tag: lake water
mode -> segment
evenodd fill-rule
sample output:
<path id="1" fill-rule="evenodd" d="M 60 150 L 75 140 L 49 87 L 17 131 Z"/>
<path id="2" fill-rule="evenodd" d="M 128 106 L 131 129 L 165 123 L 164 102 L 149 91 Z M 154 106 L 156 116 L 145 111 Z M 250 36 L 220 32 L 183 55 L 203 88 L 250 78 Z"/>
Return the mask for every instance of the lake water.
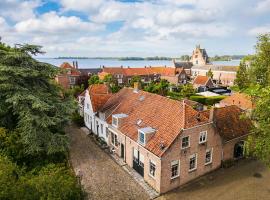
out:
<path id="1" fill-rule="evenodd" d="M 126 60 L 126 61 L 114 59 L 77 59 L 78 63 L 79 68 L 100 68 L 101 66 L 114 67 L 118 67 L 122 66 L 126 67 L 130 66 L 131 67 L 135 67 L 154 66 L 173 66 L 173 62 L 169 60 L 150 60 L 152 61 L 145 60 L 141 60 L 137 61 L 133 60 Z M 71 65 L 73 60 L 74 62 L 76 59 L 64 59 L 44 58 L 36 58 L 37 60 L 55 65 L 55 66 L 59 66 L 64 62 L 69 62 Z M 241 60 L 233 60 L 231 61 L 221 61 L 213 62 L 213 64 L 222 65 L 235 66 L 239 65 L 240 61 Z"/>

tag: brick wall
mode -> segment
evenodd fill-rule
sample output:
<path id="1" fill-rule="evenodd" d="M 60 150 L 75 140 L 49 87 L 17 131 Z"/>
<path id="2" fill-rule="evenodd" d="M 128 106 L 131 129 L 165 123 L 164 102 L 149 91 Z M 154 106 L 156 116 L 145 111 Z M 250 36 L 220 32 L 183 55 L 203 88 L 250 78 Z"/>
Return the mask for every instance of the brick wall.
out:
<path id="1" fill-rule="evenodd" d="M 196 128 L 185 130 L 180 135 L 174 142 L 170 148 L 166 152 L 162 158 L 161 185 L 161 193 L 166 192 L 186 183 L 189 181 L 198 177 L 221 166 L 221 139 L 219 135 L 215 132 L 211 124 L 208 125 L 204 125 Z M 180 160 L 180 177 L 173 179 L 171 179 L 171 162 L 174 160 Z M 197 169 L 189 173 L 189 159 L 191 155 L 197 153 Z M 190 135 L 190 147 L 185 150 L 181 150 L 181 141 L 182 137 Z M 212 157 L 212 164 L 205 165 L 205 158 L 206 150 L 213 148 Z M 207 131 L 207 142 L 205 145 L 199 144 L 199 135 L 201 131 Z"/>

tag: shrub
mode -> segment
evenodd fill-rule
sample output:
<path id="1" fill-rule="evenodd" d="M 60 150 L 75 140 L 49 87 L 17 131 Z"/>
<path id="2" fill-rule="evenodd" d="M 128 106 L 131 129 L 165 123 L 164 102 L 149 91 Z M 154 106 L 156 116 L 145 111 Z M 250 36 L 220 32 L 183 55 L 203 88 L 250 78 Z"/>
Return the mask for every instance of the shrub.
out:
<path id="1" fill-rule="evenodd" d="M 77 112 L 73 113 L 72 117 L 72 121 L 77 125 L 81 127 L 85 126 L 84 125 L 84 118 L 80 116 L 81 115 Z"/>
<path id="2" fill-rule="evenodd" d="M 218 96 L 208 97 L 197 95 L 193 95 L 195 96 L 190 96 L 190 100 L 192 100 L 200 103 L 206 105 L 213 105 L 219 102 L 227 96 Z"/>

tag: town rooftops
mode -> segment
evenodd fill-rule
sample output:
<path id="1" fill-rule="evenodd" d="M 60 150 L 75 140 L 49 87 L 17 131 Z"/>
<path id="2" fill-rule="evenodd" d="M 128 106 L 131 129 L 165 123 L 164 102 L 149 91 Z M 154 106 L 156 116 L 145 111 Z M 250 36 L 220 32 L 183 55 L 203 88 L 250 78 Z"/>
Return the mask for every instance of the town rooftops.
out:
<path id="1" fill-rule="evenodd" d="M 238 69 L 238 66 L 231 66 L 221 65 L 217 65 L 207 64 L 209 65 L 204 65 L 192 66 L 193 71 L 194 70 L 198 69 L 199 70 L 205 70 L 207 71 L 211 69 L 213 71 L 225 71 L 229 72 L 236 73 Z"/>
<path id="2" fill-rule="evenodd" d="M 176 68 L 172 67 L 168 67 L 162 66 L 164 67 L 147 67 L 137 68 L 133 68 L 127 67 L 129 68 L 119 67 L 104 67 L 102 73 L 106 73 L 114 75 L 119 74 L 121 74 L 125 76 L 129 76 L 144 75 L 152 75 L 157 74 L 170 76 L 174 76 L 176 73 Z M 177 71 L 181 72 L 181 70 L 179 70 Z"/>
<path id="3" fill-rule="evenodd" d="M 151 138 L 145 145 L 144 147 L 154 154 L 160 157 L 165 152 L 166 148 L 170 146 L 183 129 L 192 127 L 203 124 L 208 123 L 209 119 L 182 101 L 177 101 L 158 95 L 146 92 L 140 90 L 135 93 L 132 88 L 124 88 L 112 96 L 104 105 L 101 110 L 105 115 L 107 123 L 111 124 L 112 120 L 112 115 L 117 114 L 124 113 L 129 116 L 122 119 L 122 123 L 117 129 L 134 141 L 138 141 L 138 130 L 146 127 L 150 127 L 155 130 L 155 134 Z"/>
<path id="4" fill-rule="evenodd" d="M 80 76 L 80 71 L 77 70 L 79 69 L 77 69 L 73 66 L 66 62 L 65 62 L 59 66 L 61 67 L 59 68 L 66 70 L 70 72 L 68 72 L 70 76 Z"/>
<path id="5" fill-rule="evenodd" d="M 251 97 L 246 94 L 242 93 L 235 93 L 230 96 L 227 97 L 221 101 L 220 100 L 220 104 L 223 108 L 223 106 L 235 105 L 239 107 L 244 110 L 254 109 L 255 105 L 252 101 Z"/>
<path id="6" fill-rule="evenodd" d="M 214 109 L 213 118 L 215 126 L 218 132 L 221 136 L 225 142 L 239 137 L 244 136 L 250 133 L 250 131 L 252 124 L 250 119 L 244 117 L 244 112 L 238 107 L 234 105 L 231 106 L 224 107 L 222 108 L 218 108 Z"/>
<path id="7" fill-rule="evenodd" d="M 104 84 L 97 84 L 93 85 L 90 85 L 88 89 L 90 98 L 92 105 L 93 111 L 96 112 L 103 106 L 112 95 L 112 94 L 108 86 Z"/>
<path id="8" fill-rule="evenodd" d="M 207 84 L 210 79 L 209 77 L 205 76 L 197 75 L 199 76 L 196 76 L 193 82 L 193 84 L 199 85 L 203 85 L 202 86 Z"/>

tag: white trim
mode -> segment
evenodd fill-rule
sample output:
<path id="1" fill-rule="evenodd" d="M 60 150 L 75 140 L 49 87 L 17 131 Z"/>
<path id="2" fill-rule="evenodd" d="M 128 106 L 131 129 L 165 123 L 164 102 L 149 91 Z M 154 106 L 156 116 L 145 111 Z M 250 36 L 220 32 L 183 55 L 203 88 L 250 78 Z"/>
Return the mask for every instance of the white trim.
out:
<path id="1" fill-rule="evenodd" d="M 186 149 L 190 147 L 190 139 L 190 135 L 186 136 L 181 137 L 181 149 Z M 188 146 L 186 147 L 184 147 L 182 146 L 183 142 L 184 137 L 185 138 L 188 137 L 189 138 L 188 141 Z"/>
<path id="2" fill-rule="evenodd" d="M 210 161 L 204 164 L 207 165 L 208 165 L 212 163 L 213 152 L 213 148 L 210 149 L 207 149 L 205 153 L 205 159 L 203 160 L 206 160 L 206 156 L 207 152 L 209 152 L 210 150 L 211 154 Z"/>
<path id="3" fill-rule="evenodd" d="M 197 170 L 197 153 L 190 155 L 189 160 L 189 172 L 191 172 Z M 190 159 L 192 158 L 195 157 L 195 168 L 191 169 L 190 168 Z"/>
<path id="4" fill-rule="evenodd" d="M 172 175 L 172 166 L 176 164 L 172 164 L 172 162 L 178 161 L 177 165 L 178 163 L 178 173 L 177 171 L 178 174 L 177 175 L 172 177 L 172 176 L 171 176 L 171 180 L 176 178 L 180 177 L 180 160 L 175 160 L 171 161 L 171 175 Z"/>
<path id="5" fill-rule="evenodd" d="M 145 136 L 146 136 L 144 132 L 139 130 L 138 131 L 138 142 L 139 144 L 144 146 L 146 142 L 146 140 Z M 144 142 L 141 142 L 140 139 L 141 133 L 144 137 Z"/>
<path id="6" fill-rule="evenodd" d="M 199 144 L 202 144 L 207 142 L 207 134 L 208 136 L 207 130 L 205 131 L 201 131 L 199 135 Z M 200 141 L 201 137 L 201 135 L 202 137 L 204 133 L 205 135 L 205 140 L 204 141 Z"/>

